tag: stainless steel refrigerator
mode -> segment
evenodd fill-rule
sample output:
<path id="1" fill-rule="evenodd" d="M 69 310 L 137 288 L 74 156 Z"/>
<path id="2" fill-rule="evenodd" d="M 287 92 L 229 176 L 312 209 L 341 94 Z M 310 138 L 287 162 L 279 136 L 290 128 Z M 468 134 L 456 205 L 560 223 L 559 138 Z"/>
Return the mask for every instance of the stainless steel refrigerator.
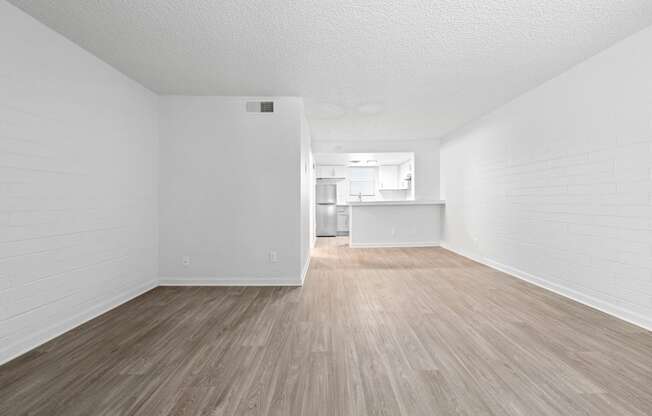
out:
<path id="1" fill-rule="evenodd" d="M 319 181 L 316 186 L 316 235 L 322 237 L 337 235 L 337 214 L 336 210 L 337 198 L 337 188 L 335 183 L 324 183 L 320 184 Z"/>

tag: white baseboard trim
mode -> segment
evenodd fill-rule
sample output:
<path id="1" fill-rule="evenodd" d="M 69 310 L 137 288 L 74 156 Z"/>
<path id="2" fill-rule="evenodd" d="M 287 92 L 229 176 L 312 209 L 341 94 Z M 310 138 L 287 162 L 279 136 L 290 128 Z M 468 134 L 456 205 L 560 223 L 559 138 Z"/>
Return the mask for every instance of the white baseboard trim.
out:
<path id="1" fill-rule="evenodd" d="M 484 263 L 484 260 L 478 257 L 464 251 L 453 248 L 445 242 L 441 242 L 441 247 L 445 249 L 454 253 L 472 260 L 479 263 L 492 267 Z"/>
<path id="2" fill-rule="evenodd" d="M 302 286 L 301 278 L 246 278 L 210 277 L 161 277 L 159 284 L 161 286 Z"/>
<path id="3" fill-rule="evenodd" d="M 350 248 L 407 248 L 430 247 L 439 247 L 441 242 L 408 242 L 404 243 L 398 242 L 388 242 L 386 243 L 350 243 Z"/>
<path id="4" fill-rule="evenodd" d="M 158 286 L 158 280 L 153 280 L 134 288 L 131 288 L 121 293 L 106 301 L 102 302 L 63 321 L 50 326 L 27 337 L 19 340 L 8 346 L 0 351 L 0 365 L 12 360 L 69 331 L 129 301 Z"/>
<path id="5" fill-rule="evenodd" d="M 449 246 L 448 244 L 442 243 L 442 247 L 450 251 L 492 268 L 560 295 L 635 325 L 652 332 L 652 317 L 648 317 L 595 297 L 557 283 L 551 282 L 545 279 L 489 259 L 480 258 L 466 254 Z"/>
<path id="6" fill-rule="evenodd" d="M 312 256 L 308 256 L 308 258 L 303 267 L 303 269 L 301 275 L 301 285 L 302 287 L 304 283 L 308 272 Z"/>

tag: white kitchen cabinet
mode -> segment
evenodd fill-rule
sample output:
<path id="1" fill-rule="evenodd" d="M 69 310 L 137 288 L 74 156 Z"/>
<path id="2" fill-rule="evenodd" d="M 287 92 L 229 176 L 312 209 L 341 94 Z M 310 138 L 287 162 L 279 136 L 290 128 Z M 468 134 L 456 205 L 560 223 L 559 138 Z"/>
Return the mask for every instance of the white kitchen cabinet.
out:
<path id="1" fill-rule="evenodd" d="M 342 178 L 346 176 L 346 166 L 330 165 L 317 165 L 317 178 Z"/>
<path id="2" fill-rule="evenodd" d="M 412 177 L 412 161 L 407 161 L 399 165 L 398 174 L 398 188 L 405 189 L 410 188 Z"/>
<path id="3" fill-rule="evenodd" d="M 337 206 L 337 233 L 341 235 L 349 233 L 349 206 Z"/>
<path id="4" fill-rule="evenodd" d="M 348 167 L 346 166 L 335 166 L 335 170 L 334 172 L 337 178 L 344 178 L 348 177 Z"/>
<path id="5" fill-rule="evenodd" d="M 335 177 L 335 166 L 325 165 L 318 165 L 317 168 L 317 177 L 320 178 L 331 178 Z"/>
<path id="6" fill-rule="evenodd" d="M 398 183 L 399 169 L 398 165 L 381 165 L 379 169 L 379 190 L 388 189 L 398 189 Z"/>
<path id="7" fill-rule="evenodd" d="M 379 181 L 380 179 L 379 188 L 381 190 L 409 190 L 412 174 L 412 163 L 408 161 L 398 165 L 381 165 L 379 172 Z"/>

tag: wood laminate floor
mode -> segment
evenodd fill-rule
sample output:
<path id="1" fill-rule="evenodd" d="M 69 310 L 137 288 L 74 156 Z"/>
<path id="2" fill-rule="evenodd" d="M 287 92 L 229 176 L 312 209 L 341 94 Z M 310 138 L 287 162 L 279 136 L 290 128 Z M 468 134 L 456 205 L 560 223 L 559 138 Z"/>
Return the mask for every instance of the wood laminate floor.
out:
<path id="1" fill-rule="evenodd" d="M 652 414 L 652 333 L 438 248 L 384 249 L 348 249 L 343 238 L 320 239 L 304 287 L 159 287 L 63 335 L 0 368 L 0 415 L 9 415 L 363 415 L 561 415 L 619 416 Z"/>

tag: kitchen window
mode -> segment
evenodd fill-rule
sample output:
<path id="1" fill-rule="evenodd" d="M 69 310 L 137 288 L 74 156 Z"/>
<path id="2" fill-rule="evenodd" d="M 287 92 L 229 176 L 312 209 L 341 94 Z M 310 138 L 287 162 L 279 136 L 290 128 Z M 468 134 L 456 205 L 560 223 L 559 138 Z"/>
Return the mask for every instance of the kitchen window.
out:
<path id="1" fill-rule="evenodd" d="M 376 190 L 376 167 L 350 167 L 350 184 L 349 188 L 350 190 L 349 194 L 352 196 L 375 196 Z"/>

